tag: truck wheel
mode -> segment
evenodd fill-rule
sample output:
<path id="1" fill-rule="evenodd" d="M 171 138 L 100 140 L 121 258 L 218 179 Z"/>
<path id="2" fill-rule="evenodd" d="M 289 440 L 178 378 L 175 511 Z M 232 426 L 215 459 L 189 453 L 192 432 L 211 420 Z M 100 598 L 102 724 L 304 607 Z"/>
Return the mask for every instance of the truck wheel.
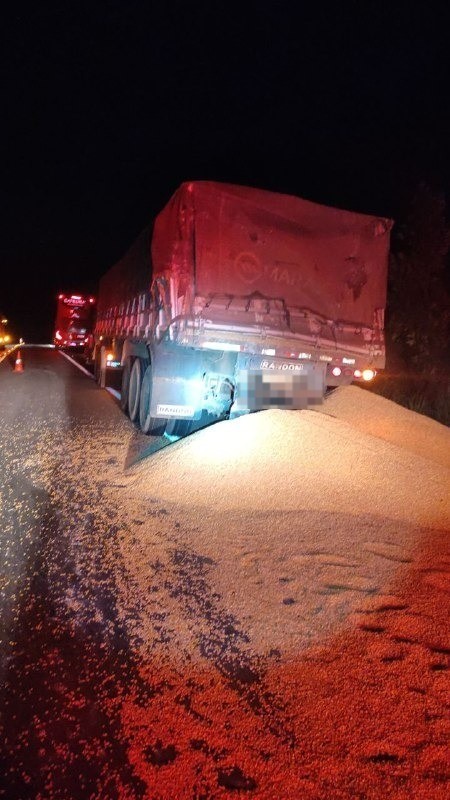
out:
<path id="1" fill-rule="evenodd" d="M 146 369 L 142 380 L 139 410 L 139 417 L 140 427 L 143 433 L 154 435 L 163 435 L 167 420 L 160 418 L 155 418 L 150 415 L 152 386 L 152 368 L 150 363 Z"/>
<path id="2" fill-rule="evenodd" d="M 122 374 L 121 395 L 120 402 L 121 410 L 128 414 L 128 398 L 130 378 L 132 363 L 131 357 L 127 357 L 124 364 Z"/>
<path id="3" fill-rule="evenodd" d="M 181 438 L 186 436 L 193 430 L 194 424 L 194 420 L 174 419 L 169 419 L 166 426 L 165 433 L 169 436 L 176 436 Z"/>
<path id="4" fill-rule="evenodd" d="M 138 357 L 134 360 L 130 375 L 128 394 L 128 409 L 130 418 L 133 422 L 137 420 L 139 416 L 140 397 L 143 377 L 146 369 L 148 365 L 148 361 Z"/>
<path id="5" fill-rule="evenodd" d="M 100 357 L 100 352 L 99 350 L 96 354 L 94 362 L 94 377 L 97 384 L 101 383 L 100 382 L 100 363 L 101 355 Z"/>

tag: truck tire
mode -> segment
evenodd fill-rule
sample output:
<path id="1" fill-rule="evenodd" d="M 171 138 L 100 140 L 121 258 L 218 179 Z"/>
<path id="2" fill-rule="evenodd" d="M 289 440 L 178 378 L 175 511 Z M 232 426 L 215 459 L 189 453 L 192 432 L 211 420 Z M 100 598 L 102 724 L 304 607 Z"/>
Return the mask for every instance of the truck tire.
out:
<path id="1" fill-rule="evenodd" d="M 96 353 L 94 363 L 94 377 L 97 384 L 101 383 L 100 382 L 100 367 L 101 355 L 99 349 Z"/>
<path id="2" fill-rule="evenodd" d="M 128 413 L 128 397 L 130 378 L 131 371 L 132 365 L 132 361 L 131 357 L 127 357 L 123 366 L 122 377 L 121 392 L 120 405 L 123 412 Z"/>
<path id="3" fill-rule="evenodd" d="M 152 384 L 152 367 L 150 363 L 146 369 L 143 376 L 141 387 L 139 410 L 139 421 L 142 432 L 148 435 L 163 435 L 166 426 L 167 420 L 163 418 L 155 418 L 150 415 Z"/>
<path id="4" fill-rule="evenodd" d="M 130 419 L 134 422 L 139 419 L 139 413 L 141 389 L 144 374 L 149 364 L 148 360 L 137 357 L 134 361 L 131 369 L 128 393 L 128 410 Z"/>

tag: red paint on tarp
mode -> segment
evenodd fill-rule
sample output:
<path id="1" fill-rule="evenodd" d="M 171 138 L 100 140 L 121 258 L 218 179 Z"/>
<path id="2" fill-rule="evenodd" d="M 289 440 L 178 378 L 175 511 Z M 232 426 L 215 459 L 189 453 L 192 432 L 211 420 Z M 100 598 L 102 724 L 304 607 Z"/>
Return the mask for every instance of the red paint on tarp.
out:
<path id="1" fill-rule="evenodd" d="M 155 221 L 152 242 L 153 275 L 176 274 L 180 297 L 195 284 L 195 294 L 206 297 L 211 295 L 248 296 L 256 292 L 268 298 L 285 298 L 289 305 L 307 309 L 328 318 L 373 326 L 375 310 L 385 307 L 390 220 L 321 205 L 296 197 L 253 188 L 208 181 L 197 181 L 180 186 Z"/>

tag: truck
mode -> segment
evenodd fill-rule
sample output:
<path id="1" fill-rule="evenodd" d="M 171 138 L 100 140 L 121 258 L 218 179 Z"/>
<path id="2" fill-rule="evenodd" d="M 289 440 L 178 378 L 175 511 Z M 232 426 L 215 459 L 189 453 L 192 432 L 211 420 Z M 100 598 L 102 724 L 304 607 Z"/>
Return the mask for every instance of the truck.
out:
<path id="1" fill-rule="evenodd" d="M 62 348 L 73 348 L 80 350 L 85 348 L 93 331 L 94 319 L 95 298 L 79 294 L 59 293 L 57 300 L 57 306 L 53 340 L 55 347 Z"/>
<path id="2" fill-rule="evenodd" d="M 391 219 L 332 208 L 293 196 L 252 188 L 209 181 L 183 182 L 151 225 L 147 226 L 126 254 L 100 280 L 96 324 L 90 353 L 98 376 L 101 364 L 114 364 L 122 370 L 120 401 L 123 411 L 147 434 L 185 435 L 199 424 L 270 408 L 301 409 L 321 402 L 328 387 L 371 380 L 385 364 L 384 321 Z"/>

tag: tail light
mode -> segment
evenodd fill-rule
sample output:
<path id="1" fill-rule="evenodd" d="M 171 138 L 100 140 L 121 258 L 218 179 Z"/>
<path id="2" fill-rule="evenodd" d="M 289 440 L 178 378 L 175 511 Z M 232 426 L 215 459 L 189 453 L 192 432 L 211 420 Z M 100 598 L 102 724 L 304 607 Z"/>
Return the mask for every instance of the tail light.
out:
<path id="1" fill-rule="evenodd" d="M 55 334 L 55 338 L 59 341 L 61 341 L 63 337 L 62 336 L 59 331 L 58 329 Z"/>
<path id="2" fill-rule="evenodd" d="M 337 366 L 332 369 L 332 375 L 336 377 L 338 377 L 340 376 L 342 371 L 340 367 Z"/>
<path id="3" fill-rule="evenodd" d="M 362 372 L 362 376 L 363 380 L 368 381 L 372 380 L 375 376 L 375 371 L 370 369 L 366 369 Z"/>

